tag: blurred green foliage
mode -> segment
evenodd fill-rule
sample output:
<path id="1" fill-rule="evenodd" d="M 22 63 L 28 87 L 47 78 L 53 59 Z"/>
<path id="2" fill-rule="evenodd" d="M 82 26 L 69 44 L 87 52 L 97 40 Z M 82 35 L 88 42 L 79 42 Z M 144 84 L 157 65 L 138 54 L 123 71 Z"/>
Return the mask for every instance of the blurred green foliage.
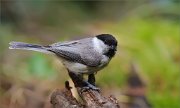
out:
<path id="1" fill-rule="evenodd" d="M 55 72 L 54 68 L 53 68 L 51 63 L 43 56 L 39 54 L 34 54 L 36 55 L 31 55 L 33 56 L 29 58 L 28 62 L 28 66 L 29 70 L 28 70 L 30 73 L 31 74 L 41 78 L 48 78 L 50 79 L 54 77 L 52 76 L 56 75 L 52 73 L 56 73 Z"/>
<path id="2" fill-rule="evenodd" d="M 131 60 L 135 60 L 140 66 L 142 71 L 148 78 L 148 96 L 152 103 L 156 103 L 153 106 L 156 108 L 167 108 L 171 107 L 178 108 L 179 104 L 178 102 L 180 99 L 179 95 L 180 85 L 180 69 L 179 65 L 180 61 L 180 48 L 179 44 L 180 40 L 180 30 L 179 32 L 180 27 L 179 23 L 171 21 L 161 20 L 162 21 L 156 20 L 151 20 L 139 19 L 135 18 L 133 19 L 129 18 L 120 22 L 115 25 L 111 24 L 106 27 L 106 30 L 115 34 L 119 37 L 119 43 L 122 47 L 119 48 L 122 53 L 124 53 L 123 57 L 114 58 L 117 60 L 113 60 L 113 63 L 107 68 L 111 68 L 105 73 L 111 71 L 115 73 L 109 73 L 106 77 L 106 74 L 102 74 L 102 80 L 109 81 L 113 84 L 117 83 L 117 85 L 125 79 L 124 77 L 128 67 L 124 68 L 124 64 L 128 65 L 131 61 Z M 107 79 L 104 79 L 104 75 L 105 77 Z M 121 85 L 126 83 L 122 83 Z M 98 82 L 104 82 L 100 81 Z"/>

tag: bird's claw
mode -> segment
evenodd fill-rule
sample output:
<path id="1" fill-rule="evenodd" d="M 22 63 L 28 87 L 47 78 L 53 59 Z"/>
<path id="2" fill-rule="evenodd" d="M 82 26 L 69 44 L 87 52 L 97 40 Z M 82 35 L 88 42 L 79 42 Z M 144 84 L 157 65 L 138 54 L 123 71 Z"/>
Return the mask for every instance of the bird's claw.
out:
<path id="1" fill-rule="evenodd" d="M 86 91 L 91 89 L 94 90 L 98 91 L 99 93 L 100 89 L 93 85 L 88 82 L 86 82 L 87 86 L 81 87 L 84 89 L 81 91 Z"/>

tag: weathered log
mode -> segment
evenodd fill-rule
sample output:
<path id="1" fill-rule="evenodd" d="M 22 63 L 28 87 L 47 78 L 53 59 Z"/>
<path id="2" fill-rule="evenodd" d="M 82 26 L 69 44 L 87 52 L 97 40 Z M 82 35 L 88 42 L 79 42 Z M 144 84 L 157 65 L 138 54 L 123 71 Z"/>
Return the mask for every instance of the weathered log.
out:
<path id="1" fill-rule="evenodd" d="M 117 99 L 112 96 L 111 96 L 107 98 L 101 95 L 100 91 L 90 89 L 86 90 L 80 87 L 76 87 L 77 90 L 80 97 L 82 98 L 83 102 L 83 103 L 78 102 L 73 96 L 70 89 L 72 88 L 70 87 L 69 86 L 69 82 L 66 82 L 65 84 L 66 86 L 64 90 L 56 90 L 52 93 L 51 98 L 51 103 L 53 108 L 120 108 L 119 103 L 118 105 Z"/>

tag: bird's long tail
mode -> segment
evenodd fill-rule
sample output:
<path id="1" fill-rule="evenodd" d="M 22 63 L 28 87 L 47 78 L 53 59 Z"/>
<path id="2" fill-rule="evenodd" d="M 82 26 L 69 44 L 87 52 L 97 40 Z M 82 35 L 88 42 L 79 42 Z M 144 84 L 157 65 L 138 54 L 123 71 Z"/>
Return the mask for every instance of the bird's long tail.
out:
<path id="1" fill-rule="evenodd" d="M 30 44 L 22 42 L 10 42 L 9 45 L 10 43 L 9 49 L 16 49 L 29 50 L 41 52 L 45 53 L 50 54 L 51 52 L 47 50 L 47 47 L 40 45 L 34 44 Z"/>

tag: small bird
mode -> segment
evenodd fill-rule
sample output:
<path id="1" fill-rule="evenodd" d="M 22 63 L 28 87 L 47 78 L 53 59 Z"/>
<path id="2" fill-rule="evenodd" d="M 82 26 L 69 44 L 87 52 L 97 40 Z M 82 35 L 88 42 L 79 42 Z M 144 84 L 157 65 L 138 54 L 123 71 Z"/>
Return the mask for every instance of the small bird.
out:
<path id="1" fill-rule="evenodd" d="M 108 64 L 114 55 L 115 55 L 117 47 L 117 40 L 112 35 L 108 34 L 102 34 L 87 38 L 71 41 L 60 42 L 45 46 L 36 44 L 31 44 L 20 42 L 11 42 L 9 43 L 10 45 L 9 49 L 14 49 L 31 50 L 45 53 L 50 54 L 55 54 L 61 61 L 67 69 L 70 76 L 74 83 L 75 87 L 82 87 L 90 89 L 98 90 L 98 89 L 95 85 L 95 78 L 94 74 L 108 65 Z M 84 73 L 88 75 L 88 81 L 83 81 L 83 77 Z"/>

